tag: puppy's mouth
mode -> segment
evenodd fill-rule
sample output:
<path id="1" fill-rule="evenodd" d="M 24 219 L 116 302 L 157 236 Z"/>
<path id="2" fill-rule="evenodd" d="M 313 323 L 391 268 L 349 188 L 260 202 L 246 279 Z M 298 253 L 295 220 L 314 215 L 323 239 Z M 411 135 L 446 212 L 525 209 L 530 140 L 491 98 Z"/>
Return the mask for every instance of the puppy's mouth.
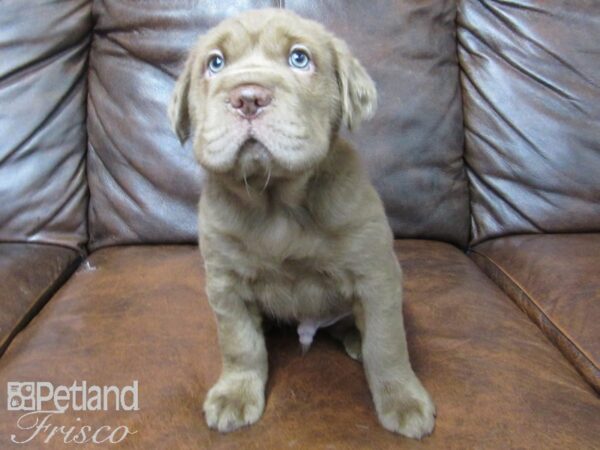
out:
<path id="1" fill-rule="evenodd" d="M 274 160 L 272 155 L 265 145 L 253 138 L 248 138 L 241 146 L 238 152 L 236 164 L 239 179 L 245 178 L 247 181 L 256 178 L 262 178 L 271 172 L 274 164 Z"/>
<path id="2" fill-rule="evenodd" d="M 238 158 L 239 163 L 266 165 L 271 163 L 272 157 L 271 153 L 264 145 L 254 138 L 248 138 L 241 146 L 239 151 Z"/>

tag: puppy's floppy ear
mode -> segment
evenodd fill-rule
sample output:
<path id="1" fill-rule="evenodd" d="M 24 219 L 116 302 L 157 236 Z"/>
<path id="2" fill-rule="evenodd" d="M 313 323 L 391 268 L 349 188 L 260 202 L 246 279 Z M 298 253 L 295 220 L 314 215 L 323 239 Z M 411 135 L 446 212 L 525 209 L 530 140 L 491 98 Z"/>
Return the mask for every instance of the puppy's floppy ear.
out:
<path id="1" fill-rule="evenodd" d="M 337 59 L 337 66 L 336 71 L 340 92 L 342 120 L 350 130 L 356 126 L 363 120 L 368 120 L 374 115 L 377 105 L 377 94 L 375 84 L 362 65 L 351 53 L 346 43 L 338 38 L 333 38 L 333 45 Z"/>
<path id="2" fill-rule="evenodd" d="M 191 122 L 191 118 L 189 104 L 189 95 L 193 61 L 195 58 L 195 51 L 191 51 L 189 55 L 182 72 L 177 80 L 168 109 L 168 114 L 172 128 L 182 144 L 186 141 L 190 134 Z"/>

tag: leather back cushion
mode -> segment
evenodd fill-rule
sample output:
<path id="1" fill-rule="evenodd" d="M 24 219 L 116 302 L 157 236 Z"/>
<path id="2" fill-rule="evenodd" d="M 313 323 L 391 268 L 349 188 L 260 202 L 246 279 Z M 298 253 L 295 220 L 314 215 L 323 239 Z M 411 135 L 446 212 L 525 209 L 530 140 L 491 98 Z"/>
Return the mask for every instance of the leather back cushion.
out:
<path id="1" fill-rule="evenodd" d="M 166 114 L 166 106 L 187 52 L 197 36 L 224 18 L 249 8 L 278 6 L 279 1 L 209 1 L 200 3 L 181 0 L 170 2 L 146 1 L 142 3 L 111 0 L 95 5 L 97 20 L 90 61 L 89 129 L 90 247 L 95 248 L 117 243 L 148 242 L 195 242 L 197 233 L 196 206 L 201 190 L 203 174 L 194 161 L 189 143 L 183 149 L 170 129 Z M 462 159 L 463 133 L 455 38 L 455 9 L 453 1 L 426 0 L 417 3 L 400 1 L 349 2 L 338 1 L 285 1 L 286 7 L 323 22 L 346 40 L 377 82 L 380 96 L 380 107 L 374 121 L 364 125 L 352 136 L 384 201 L 396 236 L 437 238 L 465 245 L 468 238 L 468 194 Z"/>
<path id="2" fill-rule="evenodd" d="M 2 2 L 0 17 L 0 241 L 41 242 L 77 247 L 87 241 L 87 193 L 85 171 L 86 138 L 85 121 L 87 58 L 92 23 L 90 3 L 85 0 L 10 0 Z"/>
<path id="3" fill-rule="evenodd" d="M 466 158 L 471 186 L 472 225 L 473 243 L 505 234 L 600 230 L 600 50 L 600 1 L 533 0 L 519 5 L 513 2 L 471 1 L 460 2 L 458 21 L 459 57 L 461 66 L 466 134 Z"/>

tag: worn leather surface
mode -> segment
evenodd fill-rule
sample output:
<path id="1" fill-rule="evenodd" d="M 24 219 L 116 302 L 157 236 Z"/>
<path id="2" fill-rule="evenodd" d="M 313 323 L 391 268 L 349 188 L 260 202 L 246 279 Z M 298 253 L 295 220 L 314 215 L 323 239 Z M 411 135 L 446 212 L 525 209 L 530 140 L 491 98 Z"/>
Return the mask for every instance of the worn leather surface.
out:
<path id="1" fill-rule="evenodd" d="M 568 234 L 564 235 L 526 235 L 501 238 L 486 242 L 475 247 L 472 254 L 481 268 L 509 294 L 515 301 L 542 329 L 546 334 L 566 355 L 597 391 L 600 391 L 600 234 Z"/>
<path id="2" fill-rule="evenodd" d="M 85 127 L 87 58 L 91 26 L 91 2 L 84 0 L 7 0 L 0 3 L 0 241 L 43 242 L 76 247 L 86 243 L 87 188 L 85 173 L 86 133 Z"/>
<path id="3" fill-rule="evenodd" d="M 262 420 L 253 427 L 225 436 L 207 429 L 200 408 L 206 391 L 217 378 L 220 366 L 214 318 L 203 292 L 204 279 L 200 254 L 194 246 L 135 246 L 97 250 L 12 344 L 0 361 L 0 387 L 10 380 L 44 380 L 69 385 L 75 380 L 102 385 L 125 385 L 139 379 L 140 412 L 68 412 L 52 418 L 51 425 L 126 425 L 137 432 L 118 448 L 223 449 L 337 448 L 342 449 L 463 449 L 470 448 L 593 449 L 600 440 L 600 399 L 544 335 L 462 252 L 446 244 L 427 241 L 398 241 L 396 248 L 405 272 L 405 318 L 413 366 L 437 403 L 438 419 L 434 434 L 420 443 L 386 432 L 377 423 L 361 365 L 348 357 L 340 346 L 319 333 L 309 353 L 303 357 L 293 330 L 269 332 L 270 376 L 266 409 Z M 10 435 L 25 436 L 14 425 L 20 414 L 0 408 L 0 447 L 5 448 L 41 448 L 40 444 L 10 446 Z M 63 448 L 55 438 L 43 448 Z"/>
<path id="4" fill-rule="evenodd" d="M 201 191 L 202 173 L 195 163 L 189 144 L 183 149 L 168 125 L 166 108 L 176 76 L 180 73 L 186 54 L 198 35 L 224 18 L 248 8 L 276 6 L 281 2 L 262 0 L 201 3 L 181 0 L 171 2 L 147 1 L 143 3 L 111 0 L 94 4 L 95 30 L 90 59 L 89 133 L 90 247 L 97 248 L 117 243 L 155 242 L 195 242 L 197 238 L 196 204 Z M 375 119 L 354 134 L 355 140 L 377 188 L 383 197 L 392 226 L 397 235 L 436 238 L 466 245 L 468 237 L 468 198 L 462 158 L 463 137 L 454 23 L 455 9 L 453 1 L 427 1 L 417 5 L 404 2 L 338 2 L 285 2 L 286 7 L 321 21 L 348 41 L 378 83 L 381 105 Z"/>
<path id="5" fill-rule="evenodd" d="M 471 189 L 473 244 L 492 237 L 522 233 L 600 231 L 600 178 L 597 171 L 600 166 L 600 73 L 600 1 L 533 0 L 522 2 L 478 1 L 464 0 L 459 2 L 458 34 L 464 109 L 466 151 L 465 156 Z"/>
<path id="6" fill-rule="evenodd" d="M 50 245 L 15 243 L 0 243 L 0 356 L 19 330 L 24 327 L 72 272 L 80 259 L 79 254 L 72 249 Z"/>

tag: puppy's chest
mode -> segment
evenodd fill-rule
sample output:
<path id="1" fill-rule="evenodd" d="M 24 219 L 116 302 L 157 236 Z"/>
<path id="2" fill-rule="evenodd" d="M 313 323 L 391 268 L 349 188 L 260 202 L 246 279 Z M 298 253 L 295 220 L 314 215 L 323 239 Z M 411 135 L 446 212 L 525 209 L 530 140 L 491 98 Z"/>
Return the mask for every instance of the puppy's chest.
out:
<path id="1" fill-rule="evenodd" d="M 295 259 L 290 257 L 282 261 L 262 261 L 251 266 L 252 272 L 250 277 L 244 279 L 243 282 L 252 294 L 252 300 L 257 302 L 265 312 L 275 317 L 287 320 L 300 320 L 308 318 L 318 318 L 340 314 L 350 310 L 350 302 L 353 290 L 353 282 L 350 273 L 342 268 L 310 258 L 302 259 Z"/>
<path id="2" fill-rule="evenodd" d="M 353 290 L 353 282 L 351 273 L 343 267 L 337 255 L 339 251 L 339 243 L 331 236 L 309 222 L 298 221 L 288 215 L 282 215 L 265 222 L 262 228 L 253 230 L 241 237 L 240 262 L 236 269 L 244 283 L 252 293 L 255 300 L 262 306 L 265 311 L 277 317 L 291 320 L 335 314 L 348 310 Z"/>

